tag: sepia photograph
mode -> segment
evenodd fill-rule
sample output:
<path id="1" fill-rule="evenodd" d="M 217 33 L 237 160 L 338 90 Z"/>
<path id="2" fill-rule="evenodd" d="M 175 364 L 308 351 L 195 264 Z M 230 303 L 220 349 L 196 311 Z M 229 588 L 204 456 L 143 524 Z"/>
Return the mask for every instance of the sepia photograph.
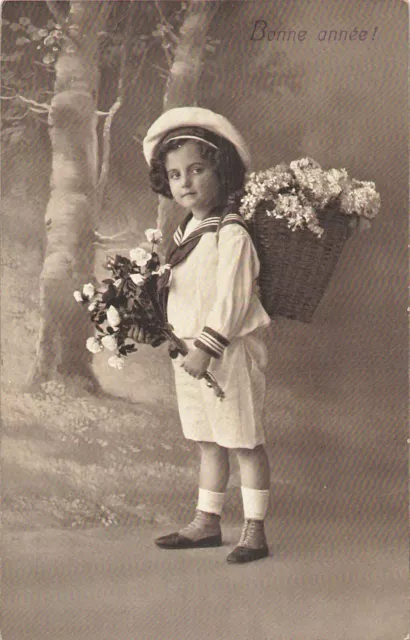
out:
<path id="1" fill-rule="evenodd" d="M 409 208 L 408 73 L 409 4 L 403 0 L 1 0 L 1 300 L 2 640 L 409 640 L 408 593 L 408 224 Z"/>

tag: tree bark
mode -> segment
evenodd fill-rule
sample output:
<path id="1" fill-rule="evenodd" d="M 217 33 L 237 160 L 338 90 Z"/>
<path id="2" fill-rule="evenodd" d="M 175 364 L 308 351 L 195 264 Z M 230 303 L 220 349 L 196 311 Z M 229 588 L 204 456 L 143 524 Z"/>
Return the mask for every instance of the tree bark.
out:
<path id="1" fill-rule="evenodd" d="M 209 1 L 203 2 L 190 2 L 187 13 L 179 34 L 179 43 L 176 49 L 172 66 L 169 73 L 163 105 L 163 111 L 182 106 L 191 106 L 197 104 L 198 88 L 201 78 L 204 60 L 204 51 L 209 27 L 220 6 L 220 2 Z M 160 195 L 157 216 L 157 226 L 162 229 L 164 236 L 163 250 L 166 250 L 171 239 L 171 234 L 182 217 L 182 212 L 175 204 Z"/>
<path id="2" fill-rule="evenodd" d="M 201 78 L 204 61 L 204 51 L 209 27 L 220 6 L 220 2 L 208 1 L 206 2 L 191 2 L 184 21 L 180 29 L 179 43 L 176 49 L 173 62 L 168 79 L 164 103 L 164 111 L 176 107 L 196 104 L 199 84 Z"/>
<path id="3" fill-rule="evenodd" d="M 96 191 L 98 176 L 97 97 L 99 80 L 98 63 L 98 32 L 102 30 L 112 8 L 111 2 L 88 2 L 72 0 L 67 28 L 69 37 L 66 41 L 56 64 L 55 92 L 51 104 L 49 120 L 52 156 L 51 194 L 46 213 L 47 243 L 45 259 L 40 279 L 40 300 L 41 322 L 38 336 L 36 358 L 29 382 L 32 388 L 48 380 L 60 378 L 66 383 L 72 382 L 90 391 L 98 390 L 98 385 L 91 369 L 91 356 L 84 345 L 90 333 L 90 324 L 83 309 L 73 299 L 73 290 L 92 279 L 94 258 L 93 233 L 96 211 Z"/>

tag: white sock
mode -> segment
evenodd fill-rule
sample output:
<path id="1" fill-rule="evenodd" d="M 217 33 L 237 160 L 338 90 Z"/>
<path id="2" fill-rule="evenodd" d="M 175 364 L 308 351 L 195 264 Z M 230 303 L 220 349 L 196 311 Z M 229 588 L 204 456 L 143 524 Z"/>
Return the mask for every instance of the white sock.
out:
<path id="1" fill-rule="evenodd" d="M 221 515 L 223 508 L 225 493 L 214 492 L 200 488 L 199 487 L 199 491 L 197 509 L 204 512 L 216 514 Z"/>
<path id="2" fill-rule="evenodd" d="M 259 490 L 243 487 L 241 487 L 244 515 L 245 519 L 264 520 L 267 512 L 269 501 L 269 490 Z"/>

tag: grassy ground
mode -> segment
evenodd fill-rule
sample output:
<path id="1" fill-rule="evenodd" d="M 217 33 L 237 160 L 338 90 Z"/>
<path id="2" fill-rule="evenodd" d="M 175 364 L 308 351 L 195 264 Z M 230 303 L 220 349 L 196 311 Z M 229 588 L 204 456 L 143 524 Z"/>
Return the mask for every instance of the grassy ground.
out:
<path id="1" fill-rule="evenodd" d="M 169 482 L 176 483 L 182 489 L 194 476 L 189 447 L 177 434 L 177 419 L 174 411 L 159 409 L 153 410 L 148 406 L 130 406 L 126 401 L 105 399 L 103 403 L 95 398 L 68 398 L 62 387 L 55 383 L 44 384 L 42 394 L 19 394 L 18 403 L 14 393 L 3 393 L 3 413 L 7 416 L 3 438 L 3 475 L 5 482 L 3 524 L 11 526 L 56 526 L 112 525 L 135 519 L 160 522 L 167 518 L 167 511 L 156 498 Z"/>
<path id="2" fill-rule="evenodd" d="M 162 390 L 158 385 L 156 359 L 168 364 L 164 354 L 148 352 L 149 347 L 143 347 L 138 357 L 147 363 L 148 369 L 131 362 L 125 374 L 133 378 L 134 396 L 131 400 L 108 394 L 98 399 L 92 396 L 72 397 L 61 384 L 52 381 L 43 385 L 40 393 L 32 394 L 22 391 L 34 358 L 38 321 L 38 278 L 41 267 L 39 248 L 3 236 L 2 259 L 2 413 L 3 429 L 2 454 L 4 489 L 3 494 L 3 524 L 12 528 L 18 527 L 111 525 L 134 519 L 159 522 L 166 518 L 166 510 L 155 498 L 172 479 L 183 492 L 186 484 L 194 483 L 195 454 L 180 434 L 176 405 L 172 395 L 171 377 L 165 372 Z M 100 366 L 104 368 L 107 385 L 121 392 L 121 374 L 115 379 L 103 358 Z M 149 379 L 147 385 L 142 381 L 146 375 Z"/>

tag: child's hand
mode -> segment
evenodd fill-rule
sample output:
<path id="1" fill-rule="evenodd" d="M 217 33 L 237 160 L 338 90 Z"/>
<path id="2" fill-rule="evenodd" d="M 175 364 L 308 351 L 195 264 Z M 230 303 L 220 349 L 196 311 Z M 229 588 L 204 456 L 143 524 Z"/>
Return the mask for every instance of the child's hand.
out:
<path id="1" fill-rule="evenodd" d="M 210 363 L 211 357 L 204 351 L 195 347 L 194 349 L 190 350 L 183 360 L 181 365 L 187 373 L 197 379 L 202 378 L 208 367 Z"/>

